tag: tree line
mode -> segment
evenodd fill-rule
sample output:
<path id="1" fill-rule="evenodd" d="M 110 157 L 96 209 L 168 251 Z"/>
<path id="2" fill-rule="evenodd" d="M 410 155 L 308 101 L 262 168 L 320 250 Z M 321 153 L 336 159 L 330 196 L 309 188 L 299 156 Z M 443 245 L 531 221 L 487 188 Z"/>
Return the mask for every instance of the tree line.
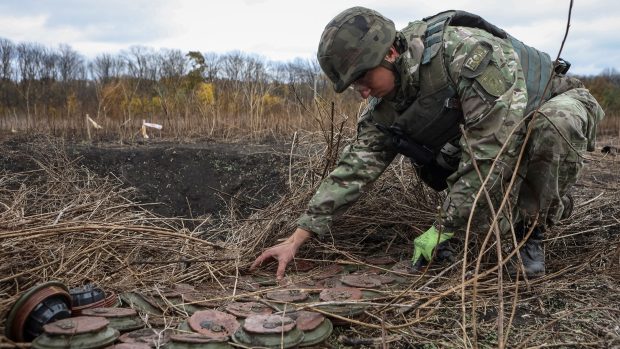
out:
<path id="1" fill-rule="evenodd" d="M 179 136 L 269 136 L 286 135 L 297 129 L 316 129 L 339 120 L 354 120 L 361 100 L 350 91 L 341 95 L 335 94 L 315 59 L 297 59 L 287 62 L 269 61 L 260 56 L 238 52 L 219 54 L 194 51 L 186 53 L 173 49 L 156 49 L 140 46 L 134 46 L 117 54 L 102 53 L 91 59 L 86 58 L 68 45 L 62 44 L 55 48 L 29 42 L 16 43 L 0 37 L 0 128 L 15 130 L 41 130 L 63 135 L 83 135 L 87 126 L 86 115 L 103 130 L 97 131 L 99 136 L 119 135 L 125 137 L 134 137 L 143 120 L 162 124 L 165 134 Z M 620 74 L 609 68 L 596 77 L 581 77 L 609 114 L 618 115 L 620 110 Z M 333 101 L 336 109 L 330 108 Z"/>
<path id="2" fill-rule="evenodd" d="M 239 52 L 231 52 L 223 54 L 194 52 L 185 53 L 174 49 L 154 49 L 138 45 L 116 54 L 103 53 L 89 60 L 66 44 L 53 49 L 36 43 L 15 43 L 0 37 L 0 115 L 3 120 L 1 128 L 47 130 L 57 133 L 83 133 L 85 114 L 104 128 L 103 133 L 132 135 L 143 120 L 162 124 L 167 132 L 177 135 L 213 134 L 222 132 L 241 135 L 272 133 L 286 133 L 298 127 L 311 128 L 315 121 L 314 114 L 323 118 L 330 112 L 324 101 L 338 101 L 340 115 L 351 112 L 358 102 L 346 103 L 346 99 L 335 95 L 315 60 L 296 59 L 289 62 L 273 62 L 256 55 Z"/>

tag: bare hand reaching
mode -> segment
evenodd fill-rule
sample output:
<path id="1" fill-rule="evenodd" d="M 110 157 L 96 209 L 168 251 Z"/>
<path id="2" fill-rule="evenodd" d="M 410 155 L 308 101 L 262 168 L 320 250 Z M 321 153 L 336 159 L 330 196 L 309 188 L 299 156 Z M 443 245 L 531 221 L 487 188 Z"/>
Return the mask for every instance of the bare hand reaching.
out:
<path id="1" fill-rule="evenodd" d="M 312 236 L 312 233 L 301 228 L 297 228 L 293 234 L 283 242 L 267 249 L 252 263 L 250 270 L 254 270 L 264 262 L 272 258 L 278 261 L 278 266 L 276 274 L 277 279 L 281 280 L 284 276 L 287 265 L 293 260 L 297 251 L 302 244 Z"/>

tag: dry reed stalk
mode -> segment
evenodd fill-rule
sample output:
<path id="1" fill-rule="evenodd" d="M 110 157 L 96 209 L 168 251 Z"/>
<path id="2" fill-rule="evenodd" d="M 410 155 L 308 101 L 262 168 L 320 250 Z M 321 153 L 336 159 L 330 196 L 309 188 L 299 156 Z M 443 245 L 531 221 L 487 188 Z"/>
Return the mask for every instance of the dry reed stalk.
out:
<path id="1" fill-rule="evenodd" d="M 292 163 L 290 191 L 277 202 L 246 217 L 238 217 L 237 202 L 232 200 L 228 215 L 191 231 L 182 228 L 182 222 L 155 216 L 133 201 L 131 192 L 115 179 L 101 179 L 63 155 L 62 145 L 42 141 L 29 147 L 40 169 L 24 173 L 0 173 L 0 284 L 0 312 L 6 313 L 20 291 L 45 280 L 58 279 L 74 287 L 90 280 L 113 290 L 153 290 L 157 287 L 185 283 L 229 290 L 230 294 L 221 300 L 258 297 L 268 289 L 250 292 L 237 289 L 233 297 L 233 288 L 244 269 L 262 249 L 287 236 L 295 227 L 295 221 L 318 184 L 326 160 L 323 155 L 328 148 L 319 141 L 321 135 L 299 132 Z M 434 267 L 424 275 L 404 276 L 409 283 L 382 292 L 380 297 L 368 302 L 370 318 L 352 321 L 350 329 L 343 330 L 349 338 L 389 338 L 398 334 L 402 339 L 389 345 L 397 348 L 427 343 L 450 347 L 472 345 L 464 342 L 476 331 L 480 346 L 499 346 L 495 336 L 500 305 L 504 303 L 509 316 L 503 341 L 506 347 L 539 343 L 557 344 L 575 342 L 611 344 L 619 337 L 614 325 L 620 323 L 620 314 L 609 309 L 620 303 L 619 264 L 620 238 L 616 232 L 620 227 L 620 190 L 617 185 L 620 162 L 614 157 L 592 154 L 583 177 L 575 188 L 576 208 L 572 218 L 551 230 L 547 241 L 548 273 L 545 277 L 528 281 L 503 279 L 501 300 L 496 272 L 498 264 L 484 254 L 478 275 L 474 274 L 477 249 L 471 249 L 462 275 L 462 259 L 450 268 Z M 314 241 L 298 255 L 327 264 L 337 261 L 363 268 L 365 256 L 386 253 L 405 260 L 410 257 L 412 239 L 435 219 L 437 206 L 443 197 L 424 189 L 406 162 L 396 161 L 360 200 L 335 222 L 333 240 L 322 243 Z M 459 322 L 462 307 L 467 313 L 476 312 L 477 321 Z M 289 271 L 290 282 L 308 277 Z M 179 312 L 172 310 L 169 321 L 179 318 Z M 567 334 L 566 326 L 582 329 Z M 205 243 L 187 243 L 198 238 L 206 239 Z M 478 285 L 474 296 L 473 281 Z M 571 307 L 580 311 L 567 313 Z M 589 321 L 594 317 L 605 321 Z"/>

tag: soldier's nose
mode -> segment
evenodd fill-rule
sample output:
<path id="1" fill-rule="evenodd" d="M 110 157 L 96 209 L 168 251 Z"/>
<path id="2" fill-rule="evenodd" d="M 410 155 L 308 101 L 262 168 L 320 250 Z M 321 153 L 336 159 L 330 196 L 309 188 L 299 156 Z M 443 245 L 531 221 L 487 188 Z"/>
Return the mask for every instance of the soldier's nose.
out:
<path id="1" fill-rule="evenodd" d="M 356 86 L 356 89 L 357 91 L 363 99 L 369 98 L 371 90 L 368 88 L 364 86 Z"/>

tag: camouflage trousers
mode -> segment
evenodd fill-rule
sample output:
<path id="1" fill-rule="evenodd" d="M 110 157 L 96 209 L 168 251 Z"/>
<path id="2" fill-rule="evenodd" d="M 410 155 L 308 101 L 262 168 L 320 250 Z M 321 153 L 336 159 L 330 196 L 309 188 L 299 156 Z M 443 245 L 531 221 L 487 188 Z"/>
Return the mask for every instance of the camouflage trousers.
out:
<path id="1" fill-rule="evenodd" d="M 518 194 L 515 214 L 526 223 L 537 218 L 538 224 L 553 225 L 559 221 L 565 208 L 561 199 L 576 182 L 584 165 L 583 152 L 594 150 L 597 123 L 605 116 L 603 110 L 586 88 L 576 88 L 563 93 L 544 103 L 530 122 L 532 130 L 526 145 L 526 155 L 519 169 L 520 176 L 516 188 Z"/>

